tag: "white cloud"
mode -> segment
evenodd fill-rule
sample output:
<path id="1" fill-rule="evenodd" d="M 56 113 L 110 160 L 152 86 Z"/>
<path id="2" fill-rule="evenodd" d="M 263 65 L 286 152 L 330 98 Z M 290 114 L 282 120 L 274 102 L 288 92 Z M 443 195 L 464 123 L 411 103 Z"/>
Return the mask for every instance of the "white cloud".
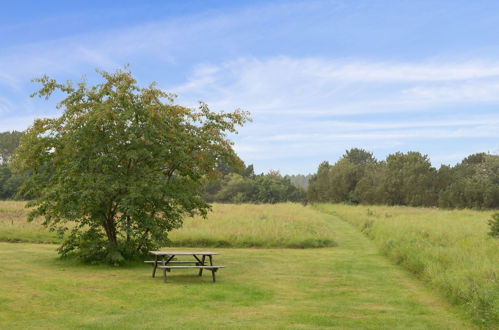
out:
<path id="1" fill-rule="evenodd" d="M 191 77 L 186 83 L 172 88 L 186 100 L 202 99 L 217 108 L 234 108 L 242 105 L 255 113 L 324 114 L 339 114 L 422 111 L 439 106 L 462 102 L 481 103 L 499 101 L 499 62 L 487 61 L 469 61 L 451 64 L 428 62 L 413 63 L 361 62 L 353 60 L 349 62 L 314 58 L 301 58 L 278 57 L 264 60 L 250 59 L 242 59 L 208 67 L 204 66 L 194 71 Z"/>

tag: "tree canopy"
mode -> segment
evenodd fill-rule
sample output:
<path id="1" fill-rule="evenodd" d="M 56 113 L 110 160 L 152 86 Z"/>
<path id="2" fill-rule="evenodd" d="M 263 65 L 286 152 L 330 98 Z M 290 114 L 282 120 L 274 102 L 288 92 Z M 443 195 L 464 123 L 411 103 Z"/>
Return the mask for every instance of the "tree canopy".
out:
<path id="1" fill-rule="evenodd" d="M 104 81 L 90 87 L 85 81 L 62 84 L 46 76 L 35 80 L 43 86 L 33 95 L 48 99 L 55 91 L 67 95 L 57 105 L 63 112 L 60 117 L 52 119 L 38 119 L 25 133 L 12 161 L 12 166 L 21 172 L 32 171 L 32 176 L 22 185 L 22 192 L 36 197 L 27 205 L 34 207 L 29 217 L 44 216 L 46 226 L 65 234 L 65 239 L 59 251 L 62 255 L 76 255 L 88 261 L 105 260 L 112 263 L 118 263 L 166 244 L 168 231 L 181 226 L 183 217 L 197 214 L 206 215 L 209 205 L 201 198 L 200 191 L 204 178 L 217 175 L 217 165 L 222 159 L 229 164 L 239 161 L 226 134 L 236 133 L 236 127 L 245 123 L 249 118 L 246 112 L 238 110 L 228 113 L 211 111 L 204 102 L 194 109 L 174 104 L 175 96 L 157 88 L 154 83 L 146 87 L 139 87 L 130 71 L 120 69 L 114 73 L 99 72 Z"/>

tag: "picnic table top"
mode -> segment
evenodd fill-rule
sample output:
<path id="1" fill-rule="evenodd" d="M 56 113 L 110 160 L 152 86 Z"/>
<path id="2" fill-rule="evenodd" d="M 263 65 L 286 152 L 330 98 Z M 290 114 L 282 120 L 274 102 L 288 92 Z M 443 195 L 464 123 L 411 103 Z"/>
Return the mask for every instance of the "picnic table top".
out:
<path id="1" fill-rule="evenodd" d="M 206 251 L 159 251 L 149 251 L 149 253 L 150 253 L 157 256 L 162 255 L 217 255 L 218 253 Z"/>

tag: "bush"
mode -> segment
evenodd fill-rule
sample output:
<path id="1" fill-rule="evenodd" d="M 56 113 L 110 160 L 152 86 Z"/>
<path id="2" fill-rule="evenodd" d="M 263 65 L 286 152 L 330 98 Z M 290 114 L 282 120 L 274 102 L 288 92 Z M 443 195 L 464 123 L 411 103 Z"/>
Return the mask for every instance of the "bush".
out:
<path id="1" fill-rule="evenodd" d="M 494 214 L 489 222 L 490 230 L 489 235 L 497 239 L 499 239 L 499 212 Z"/>

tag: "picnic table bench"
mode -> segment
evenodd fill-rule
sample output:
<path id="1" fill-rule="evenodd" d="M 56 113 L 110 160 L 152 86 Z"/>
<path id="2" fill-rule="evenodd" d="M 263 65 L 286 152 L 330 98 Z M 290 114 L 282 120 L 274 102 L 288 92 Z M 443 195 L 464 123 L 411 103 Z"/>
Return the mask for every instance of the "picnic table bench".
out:
<path id="1" fill-rule="evenodd" d="M 144 262 L 153 265 L 152 277 L 155 278 L 156 269 L 163 269 L 163 281 L 167 283 L 167 277 L 166 273 L 171 271 L 173 269 L 199 269 L 198 275 L 201 277 L 204 269 L 211 271 L 213 282 L 217 281 L 216 280 L 215 274 L 220 268 L 224 268 L 224 266 L 217 266 L 213 265 L 213 256 L 219 254 L 214 252 L 196 251 L 191 252 L 185 251 L 148 251 L 155 256 L 155 260 L 151 261 L 146 261 Z M 190 261 L 178 260 L 173 260 L 177 256 L 193 256 L 194 260 Z M 209 260 L 209 265 L 205 265 L 207 256 Z"/>

